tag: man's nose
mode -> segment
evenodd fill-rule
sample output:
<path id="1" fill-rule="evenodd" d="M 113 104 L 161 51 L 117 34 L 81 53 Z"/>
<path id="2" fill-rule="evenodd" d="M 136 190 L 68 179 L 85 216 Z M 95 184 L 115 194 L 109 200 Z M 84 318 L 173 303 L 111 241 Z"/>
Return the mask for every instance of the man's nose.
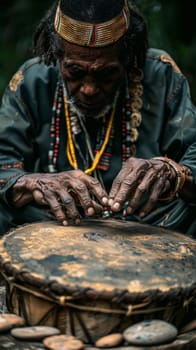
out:
<path id="1" fill-rule="evenodd" d="M 80 88 L 80 92 L 86 95 L 87 96 L 92 96 L 96 95 L 99 91 L 99 88 L 95 80 L 93 79 L 88 79 L 84 81 L 83 82 Z"/>

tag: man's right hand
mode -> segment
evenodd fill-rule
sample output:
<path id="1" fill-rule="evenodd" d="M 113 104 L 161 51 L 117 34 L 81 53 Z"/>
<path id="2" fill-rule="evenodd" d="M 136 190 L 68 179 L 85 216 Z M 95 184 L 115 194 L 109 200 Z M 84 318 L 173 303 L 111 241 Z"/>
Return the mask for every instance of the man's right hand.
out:
<path id="1" fill-rule="evenodd" d="M 33 200 L 40 205 L 47 205 L 58 221 L 64 225 L 68 225 L 68 220 L 71 219 L 76 224 L 80 224 L 80 215 L 78 207 L 82 207 L 87 216 L 92 216 L 101 213 L 103 206 L 108 205 L 108 196 L 106 192 L 102 187 L 99 181 L 79 170 L 72 170 L 64 172 L 51 174 L 38 173 L 36 174 L 27 174 L 18 179 L 16 183 L 13 185 L 11 195 L 13 205 L 18 208 L 23 206 Z M 98 202 L 92 199 L 92 194 Z"/>

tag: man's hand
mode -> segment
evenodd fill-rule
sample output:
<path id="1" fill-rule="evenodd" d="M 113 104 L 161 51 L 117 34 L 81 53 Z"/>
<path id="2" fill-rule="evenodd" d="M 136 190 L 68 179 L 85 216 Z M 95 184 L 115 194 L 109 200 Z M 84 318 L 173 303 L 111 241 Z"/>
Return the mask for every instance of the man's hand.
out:
<path id="1" fill-rule="evenodd" d="M 132 157 L 127 160 L 124 166 L 114 181 L 109 196 L 109 205 L 112 211 L 116 212 L 120 211 L 125 203 L 129 204 L 123 214 L 131 214 L 141 206 L 141 202 L 144 202 L 142 209 L 140 209 L 140 216 L 142 217 L 146 215 L 151 211 L 161 195 L 175 186 L 176 173 L 169 165 L 162 161 L 154 159 L 150 159 L 150 160 L 134 158 Z"/>
<path id="2" fill-rule="evenodd" d="M 87 216 L 92 216 L 101 212 L 103 208 L 102 205 L 107 205 L 108 201 L 108 195 L 102 187 L 99 181 L 79 170 L 74 170 L 52 174 L 27 174 L 18 179 L 12 188 L 12 204 L 16 207 L 21 207 L 33 200 L 42 205 L 47 205 L 58 221 L 64 225 L 68 225 L 68 219 L 72 219 L 78 225 L 80 221 L 80 214 L 78 208 L 78 206 L 82 207 Z M 95 198 L 101 204 L 99 204 L 92 199 L 92 193 Z"/>

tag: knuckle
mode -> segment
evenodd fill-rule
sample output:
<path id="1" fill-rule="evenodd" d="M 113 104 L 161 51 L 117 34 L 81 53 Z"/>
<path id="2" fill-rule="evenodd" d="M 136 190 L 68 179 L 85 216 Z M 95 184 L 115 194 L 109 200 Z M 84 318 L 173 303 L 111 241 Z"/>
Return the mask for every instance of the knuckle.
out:
<path id="1" fill-rule="evenodd" d="M 91 179 L 90 184 L 93 186 L 99 186 L 100 184 L 98 180 L 96 179 Z"/>
<path id="2" fill-rule="evenodd" d="M 78 184 L 77 184 L 75 188 L 77 191 L 84 192 L 86 190 L 86 186 L 82 183 Z"/>
<path id="3" fill-rule="evenodd" d="M 86 198 L 84 198 L 83 201 L 84 206 L 87 208 L 92 207 L 93 206 L 91 200 L 90 200 Z"/>
<path id="4" fill-rule="evenodd" d="M 137 188 L 138 192 L 143 194 L 144 193 L 148 192 L 147 191 L 147 189 L 145 185 L 144 184 L 140 184 Z"/>
<path id="5" fill-rule="evenodd" d="M 127 164 L 132 163 L 136 161 L 136 158 L 134 157 L 130 157 L 126 160 L 125 164 Z"/>
<path id="6" fill-rule="evenodd" d="M 133 180 L 131 176 L 129 179 L 127 177 L 124 181 L 123 179 L 123 184 L 124 184 L 129 187 L 130 185 L 131 187 Z"/>
<path id="7" fill-rule="evenodd" d="M 74 200 L 70 197 L 71 198 L 64 198 L 64 204 L 67 205 L 71 204 L 73 201 Z"/>
<path id="8" fill-rule="evenodd" d="M 59 204 L 52 206 L 52 210 L 55 212 L 59 211 L 61 209 L 61 205 Z"/>
<path id="9" fill-rule="evenodd" d="M 116 178 L 115 180 L 114 178 L 113 185 L 116 186 L 117 186 L 121 184 L 121 182 L 120 178 Z"/>
<path id="10" fill-rule="evenodd" d="M 79 169 L 71 171 L 73 175 L 77 177 L 81 177 L 84 176 L 84 172 L 82 170 Z"/>

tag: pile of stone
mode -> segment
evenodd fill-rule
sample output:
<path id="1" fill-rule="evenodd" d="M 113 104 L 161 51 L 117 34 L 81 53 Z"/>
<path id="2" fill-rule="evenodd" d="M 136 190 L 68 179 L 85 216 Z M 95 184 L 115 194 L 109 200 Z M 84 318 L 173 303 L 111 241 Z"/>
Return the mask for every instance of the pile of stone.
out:
<path id="1" fill-rule="evenodd" d="M 190 342 L 188 336 L 183 339 L 178 338 L 178 331 L 176 327 L 171 324 L 161 320 L 148 320 L 140 322 L 129 327 L 123 333 L 114 333 L 104 336 L 99 339 L 89 349 L 89 344 L 84 344 L 83 341 L 71 335 L 60 334 L 60 330 L 54 327 L 44 326 L 25 326 L 25 320 L 21 317 L 14 314 L 6 313 L 0 313 L 0 333 L 7 332 L 9 331 L 12 337 L 20 340 L 29 341 L 42 342 L 42 344 L 46 349 L 55 350 L 73 350 L 112 349 L 127 350 L 160 349 L 169 349 L 192 349 L 187 346 Z M 184 331 L 192 329 L 196 329 L 196 322 L 191 322 Z"/>

